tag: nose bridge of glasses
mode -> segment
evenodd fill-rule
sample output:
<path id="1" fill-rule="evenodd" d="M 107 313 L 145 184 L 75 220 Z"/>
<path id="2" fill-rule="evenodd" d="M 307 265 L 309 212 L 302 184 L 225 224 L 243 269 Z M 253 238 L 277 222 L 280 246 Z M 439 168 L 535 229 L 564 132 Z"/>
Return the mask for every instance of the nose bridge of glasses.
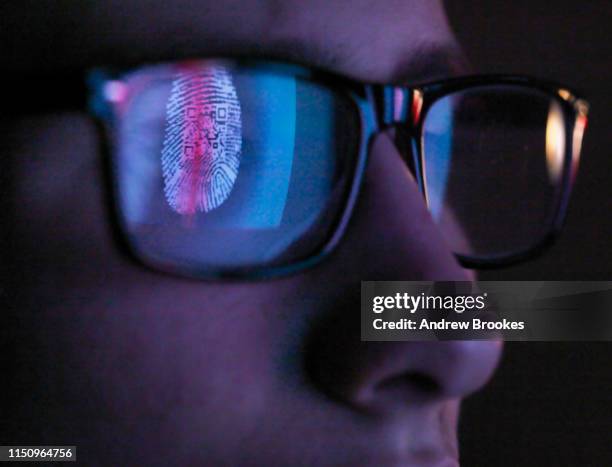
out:
<path id="1" fill-rule="evenodd" d="M 421 90 L 399 86 L 387 85 L 374 90 L 374 102 L 378 123 L 378 128 L 382 131 L 387 132 L 394 142 L 396 148 L 410 171 L 417 181 L 420 187 L 422 187 L 420 168 L 420 162 L 418 158 L 418 137 L 416 133 L 423 103 L 423 95 Z"/>
<path id="2" fill-rule="evenodd" d="M 379 128 L 382 130 L 399 125 L 407 123 L 410 127 L 412 114 L 411 110 L 414 91 L 408 88 L 399 86 L 388 85 L 379 87 L 373 91 L 374 102 Z"/>

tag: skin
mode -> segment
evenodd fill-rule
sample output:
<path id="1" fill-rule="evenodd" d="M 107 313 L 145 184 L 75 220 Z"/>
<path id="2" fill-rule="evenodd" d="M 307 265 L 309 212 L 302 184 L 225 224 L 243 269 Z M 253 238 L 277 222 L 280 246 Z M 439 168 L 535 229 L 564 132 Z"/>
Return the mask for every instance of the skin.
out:
<path id="1" fill-rule="evenodd" d="M 76 444 L 79 458 L 88 465 L 440 465 L 457 465 L 458 451 L 456 431 L 460 400 L 481 388 L 492 375 L 502 350 L 499 342 L 361 343 L 358 317 L 360 280 L 472 280 L 474 275 L 460 268 L 432 221 L 410 173 L 386 134 L 371 143 L 370 160 L 360 198 L 345 237 L 330 259 L 305 273 L 272 281 L 245 283 L 204 283 L 154 272 L 125 256 L 112 233 L 103 175 L 98 129 L 86 112 L 48 104 L 31 107 L 2 122 L 5 145 L 2 151 L 10 176 L 4 210 L 7 266 L 14 286 L 3 287 L 8 320 L 3 337 L 16 365 L 9 369 L 7 408 L 12 409 L 2 428 L 2 443 Z M 123 0 L 55 6 L 30 10 L 20 3 L 10 11 L 3 39 L 6 61 L 17 82 L 36 76 L 65 76 L 98 64 L 137 66 L 147 62 L 223 54 L 255 55 L 294 60 L 366 81 L 407 82 L 441 77 L 460 71 L 462 59 L 439 3 L 431 0 L 373 1 L 293 1 L 149 2 L 145 9 L 140 2 Z M 33 33 L 27 42 L 19 39 L 24 22 Z M 70 90 L 61 90 L 70 101 Z"/>

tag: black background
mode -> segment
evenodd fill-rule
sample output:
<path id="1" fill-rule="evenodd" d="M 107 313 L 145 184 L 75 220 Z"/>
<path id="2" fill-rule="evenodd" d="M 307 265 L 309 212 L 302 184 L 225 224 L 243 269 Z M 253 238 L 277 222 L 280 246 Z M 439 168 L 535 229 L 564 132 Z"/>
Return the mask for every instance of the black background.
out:
<path id="1" fill-rule="evenodd" d="M 465 2 L 448 0 L 446 4 L 453 28 L 477 72 L 521 73 L 555 80 L 578 89 L 590 101 L 591 109 L 578 177 L 574 190 L 566 227 L 558 243 L 541 258 L 520 266 L 480 274 L 480 280 L 612 280 L 612 95 L 612 1 L 569 1 L 521 0 L 498 2 L 480 0 Z M 462 466 L 612 466 L 612 343 L 508 343 L 500 369 L 487 389 L 465 402 L 461 424 Z"/>

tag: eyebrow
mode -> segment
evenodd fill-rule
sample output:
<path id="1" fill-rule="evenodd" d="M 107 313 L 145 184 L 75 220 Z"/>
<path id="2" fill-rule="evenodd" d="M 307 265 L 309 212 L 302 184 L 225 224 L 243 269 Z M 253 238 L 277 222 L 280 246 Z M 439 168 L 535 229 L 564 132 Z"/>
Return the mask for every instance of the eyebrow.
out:
<path id="1" fill-rule="evenodd" d="M 246 33 L 237 33 L 231 40 L 219 41 L 212 28 L 207 34 L 198 33 L 194 44 L 188 39 L 195 30 L 193 24 L 187 22 L 188 27 L 161 48 L 154 38 L 152 44 L 136 34 L 134 48 L 125 45 L 118 34 L 99 34 L 107 39 L 98 43 L 95 28 L 75 27 L 76 32 L 56 33 L 53 24 L 70 24 L 80 11 L 68 12 L 56 7 L 50 21 L 46 14 L 35 15 L 31 18 L 40 29 L 29 42 L 20 41 L 17 29 L 22 23 L 28 9 L 21 6 L 9 9 L 9 28 L 0 34 L 0 50 L 6 51 L 10 89 L 22 97 L 18 107 L 10 110 L 22 112 L 40 107 L 53 108 L 57 106 L 79 108 L 85 101 L 84 71 L 89 67 L 99 65 L 115 65 L 119 67 L 137 67 L 147 63 L 164 62 L 198 57 L 198 52 L 207 49 L 201 56 L 231 56 L 290 61 L 359 79 L 367 77 L 367 73 L 352 73 L 351 64 L 363 60 L 360 41 L 339 41 L 333 44 L 328 41 L 313 41 L 308 37 L 268 35 L 266 31 L 266 16 L 260 17 L 253 29 L 260 37 L 247 37 Z M 396 60 L 392 70 L 384 70 L 390 84 L 411 84 L 460 74 L 468 68 L 462 50 L 455 44 L 424 43 L 410 44 L 403 59 Z M 68 39 L 82 38 L 73 49 Z M 173 29 L 178 23 L 169 21 Z M 100 27 L 100 25 L 94 21 L 91 25 Z"/>
<path id="2" fill-rule="evenodd" d="M 400 60 L 397 65 L 393 73 L 394 79 L 392 84 L 405 85 L 413 85 L 467 74 L 471 72 L 472 67 L 462 48 L 458 44 L 452 43 L 435 44 L 431 43 L 425 43 L 417 47 L 413 53 L 406 56 L 405 60 Z"/>
<path id="3" fill-rule="evenodd" d="M 297 63 L 301 65 L 320 68 L 330 72 L 337 73 L 339 66 L 347 60 L 346 50 L 338 46 L 333 47 L 323 46 L 317 42 L 307 41 L 296 38 L 290 39 L 278 39 L 269 45 L 267 52 L 262 54 L 262 58 L 282 60 L 286 60 Z"/>
<path id="4" fill-rule="evenodd" d="M 413 85 L 468 74 L 472 71 L 472 67 L 462 48 L 456 42 L 430 42 L 424 41 L 416 45 L 412 44 L 410 49 L 389 73 L 390 78 L 380 84 Z M 358 60 L 359 44 L 354 47 L 345 44 L 332 47 L 317 42 L 305 40 L 301 38 L 296 38 L 289 40 L 278 40 L 266 46 L 266 53 L 260 53 L 258 57 L 279 60 L 287 60 L 307 66 L 317 67 L 336 74 L 351 75 L 346 70 L 348 64 Z"/>
<path id="5" fill-rule="evenodd" d="M 7 101 L 5 111 L 15 116 L 27 114 L 33 111 L 66 110 L 80 110 L 86 106 L 88 92 L 82 72 L 54 74 L 50 73 L 38 76 L 20 76 L 9 80 L 9 87 L 20 99 Z M 470 71 L 470 66 L 461 48 L 452 44 L 446 45 L 427 44 L 418 48 L 414 53 L 407 55 L 406 60 L 400 61 L 392 72 L 393 79 L 387 84 L 412 85 L 465 74 Z M 347 60 L 345 50 L 323 47 L 319 45 L 295 40 L 274 44 L 267 53 L 256 52 L 248 55 L 248 48 L 244 54 L 254 58 L 278 60 L 287 60 L 309 66 L 316 66 L 334 73 L 339 64 Z M 143 64 L 136 64 L 136 68 Z"/>

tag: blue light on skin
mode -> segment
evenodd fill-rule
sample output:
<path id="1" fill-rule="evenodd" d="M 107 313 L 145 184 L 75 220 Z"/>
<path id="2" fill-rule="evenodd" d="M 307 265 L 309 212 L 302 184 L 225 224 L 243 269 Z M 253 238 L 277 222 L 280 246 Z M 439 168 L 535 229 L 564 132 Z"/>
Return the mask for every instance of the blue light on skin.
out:
<path id="1" fill-rule="evenodd" d="M 436 221 L 440 221 L 442 216 L 451 163 L 453 136 L 453 126 L 452 122 L 453 104 L 451 96 L 440 100 L 431 107 L 427 114 L 424 125 L 424 144 L 426 156 L 424 163 L 424 169 L 426 180 L 428 205 L 432 216 Z"/>

